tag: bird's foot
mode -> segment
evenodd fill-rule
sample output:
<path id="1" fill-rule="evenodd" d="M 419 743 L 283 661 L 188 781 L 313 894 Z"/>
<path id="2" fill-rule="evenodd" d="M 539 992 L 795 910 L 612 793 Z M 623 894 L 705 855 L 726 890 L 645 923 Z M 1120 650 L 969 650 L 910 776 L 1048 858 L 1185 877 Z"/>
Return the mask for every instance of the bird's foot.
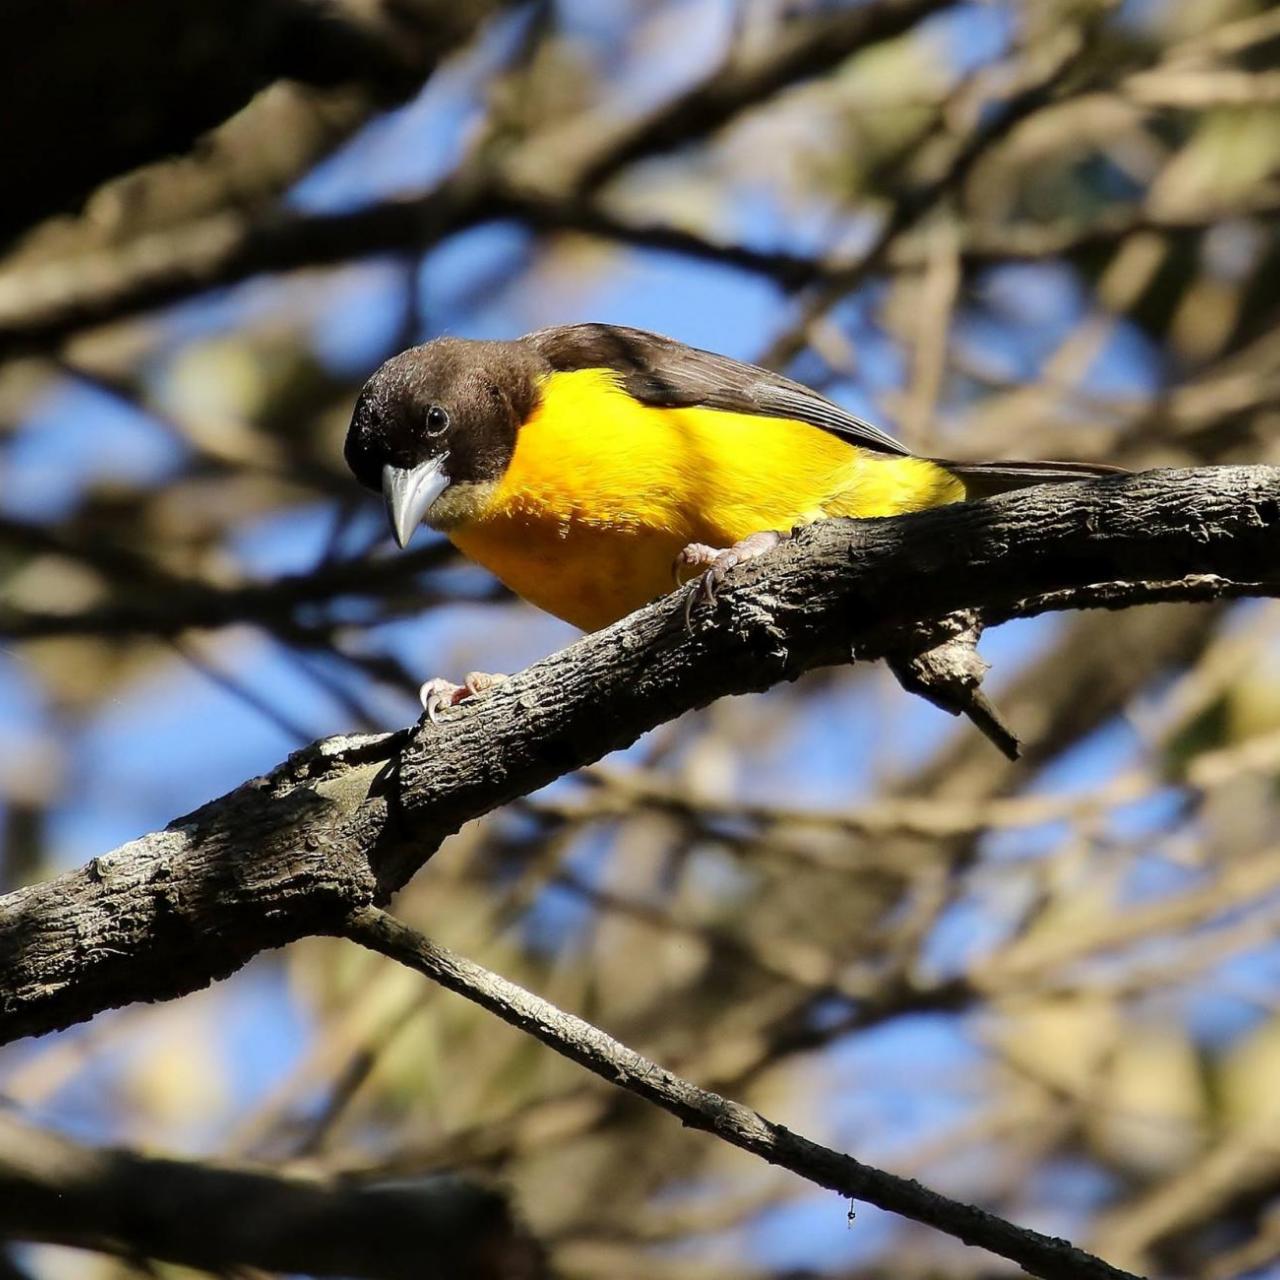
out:
<path id="1" fill-rule="evenodd" d="M 467 699 L 482 696 L 509 678 L 505 675 L 472 671 L 465 678 L 461 686 L 439 677 L 427 681 L 420 687 L 419 698 L 425 714 L 432 723 L 438 723 L 441 710 L 455 706 Z"/>
<path id="2" fill-rule="evenodd" d="M 686 601 L 685 612 L 686 627 L 691 625 L 692 611 L 697 601 L 702 598 L 709 604 L 714 603 L 717 591 L 730 570 L 775 548 L 784 540 L 785 535 L 776 531 L 763 531 L 749 535 L 728 548 L 718 549 L 702 543 L 690 543 L 678 554 L 673 564 L 673 573 L 678 583 L 686 580 L 689 571 L 699 572 Z"/>

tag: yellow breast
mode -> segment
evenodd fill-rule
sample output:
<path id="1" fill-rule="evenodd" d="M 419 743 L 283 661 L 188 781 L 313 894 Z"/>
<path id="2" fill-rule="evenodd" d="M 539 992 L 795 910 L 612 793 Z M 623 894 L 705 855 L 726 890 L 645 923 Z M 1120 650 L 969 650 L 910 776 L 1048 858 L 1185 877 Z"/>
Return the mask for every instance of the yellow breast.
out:
<path id="1" fill-rule="evenodd" d="M 476 512 L 447 531 L 457 546 L 530 602 L 589 631 L 607 624 L 673 588 L 672 563 L 690 541 L 724 547 L 763 529 L 783 531 L 830 516 L 884 516 L 962 499 L 964 486 L 945 470 L 925 460 L 873 454 L 804 422 L 704 409 L 657 409 L 638 403 L 619 388 L 610 370 L 593 369 L 551 375 L 542 385 L 542 404 L 520 429 L 511 465 Z"/>

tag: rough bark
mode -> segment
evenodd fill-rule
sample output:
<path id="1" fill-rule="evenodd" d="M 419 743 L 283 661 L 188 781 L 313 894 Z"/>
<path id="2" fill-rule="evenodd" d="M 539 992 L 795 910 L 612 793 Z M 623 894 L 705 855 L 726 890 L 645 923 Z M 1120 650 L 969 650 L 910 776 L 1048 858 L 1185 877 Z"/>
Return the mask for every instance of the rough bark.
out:
<path id="1" fill-rule="evenodd" d="M 338 932 L 350 911 L 387 898 L 461 825 L 631 742 L 655 726 L 724 695 L 760 690 L 819 666 L 895 655 L 912 645 L 922 623 L 967 608 L 987 625 L 1048 610 L 1276 594 L 1280 578 L 1280 468 L 1236 467 L 1154 472 L 1018 493 L 901 518 L 815 525 L 775 552 L 732 573 L 715 607 L 700 609 L 686 630 L 682 598 L 668 597 L 528 669 L 477 704 L 399 734 L 327 740 L 297 753 L 269 774 L 86 866 L 0 900 L 0 1041 L 71 1025 L 109 1006 L 178 996 L 231 972 L 261 950 L 308 934 Z"/>

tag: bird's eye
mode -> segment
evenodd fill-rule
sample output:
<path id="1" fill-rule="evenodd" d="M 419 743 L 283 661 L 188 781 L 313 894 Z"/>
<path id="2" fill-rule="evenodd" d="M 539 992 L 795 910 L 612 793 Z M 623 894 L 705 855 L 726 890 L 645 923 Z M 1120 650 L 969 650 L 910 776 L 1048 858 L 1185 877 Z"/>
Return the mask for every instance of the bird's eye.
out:
<path id="1" fill-rule="evenodd" d="M 449 415 L 445 409 L 437 405 L 433 405 L 428 408 L 426 415 L 426 428 L 429 434 L 436 435 L 440 434 L 449 426 Z"/>

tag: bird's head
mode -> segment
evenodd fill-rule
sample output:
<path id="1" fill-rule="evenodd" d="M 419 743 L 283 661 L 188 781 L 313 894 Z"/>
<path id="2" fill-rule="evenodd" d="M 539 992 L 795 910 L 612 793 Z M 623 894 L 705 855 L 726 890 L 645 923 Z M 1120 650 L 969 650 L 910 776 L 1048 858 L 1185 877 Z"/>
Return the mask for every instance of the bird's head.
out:
<path id="1" fill-rule="evenodd" d="M 443 338 L 406 351 L 385 362 L 365 384 L 354 409 L 344 448 L 347 464 L 362 486 L 384 494 L 393 533 L 402 548 L 423 519 L 436 528 L 449 528 L 482 506 L 510 462 L 518 428 L 536 404 L 538 360 L 519 344 Z"/>

